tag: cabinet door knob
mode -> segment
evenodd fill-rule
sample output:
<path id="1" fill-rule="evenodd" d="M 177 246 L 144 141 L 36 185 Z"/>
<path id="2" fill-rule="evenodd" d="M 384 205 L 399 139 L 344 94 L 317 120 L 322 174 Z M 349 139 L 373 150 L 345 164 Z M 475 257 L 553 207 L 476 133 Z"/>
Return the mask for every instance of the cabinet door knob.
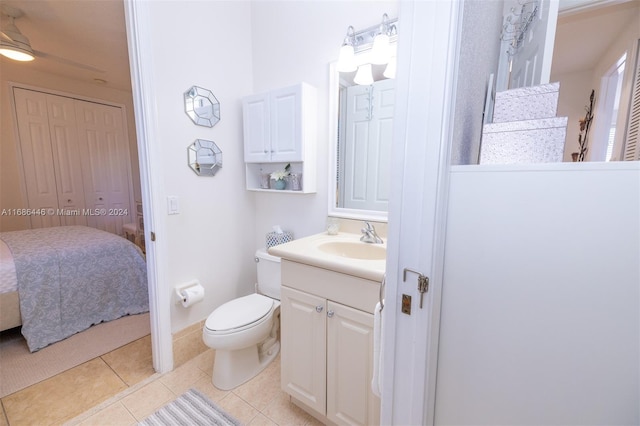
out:
<path id="1" fill-rule="evenodd" d="M 328 312 L 327 310 L 327 316 L 330 318 L 334 316 L 334 312 L 333 310 L 329 310 Z"/>
<path id="2" fill-rule="evenodd" d="M 323 306 L 319 305 L 314 308 L 317 310 L 315 311 L 319 313 L 323 311 Z"/>

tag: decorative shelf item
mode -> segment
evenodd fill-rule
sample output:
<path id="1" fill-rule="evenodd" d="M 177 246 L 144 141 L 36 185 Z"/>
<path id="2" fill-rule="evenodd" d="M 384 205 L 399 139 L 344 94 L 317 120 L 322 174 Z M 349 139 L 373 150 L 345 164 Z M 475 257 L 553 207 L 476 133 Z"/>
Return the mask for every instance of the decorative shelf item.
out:
<path id="1" fill-rule="evenodd" d="M 193 86 L 184 93 L 185 112 L 195 124 L 207 127 L 213 127 L 220 121 L 220 103 L 210 90 L 195 86 Z"/>
<path id="2" fill-rule="evenodd" d="M 483 128 L 480 155 L 480 164 L 515 164 L 559 162 L 563 161 L 567 122 L 568 117 L 556 117 L 559 92 L 559 82 L 543 85 L 513 89 L 496 93 L 493 115 L 493 123 L 484 124 Z"/>
<path id="3" fill-rule="evenodd" d="M 188 148 L 188 163 L 190 168 L 199 176 L 214 176 L 221 167 L 222 169 L 222 152 L 215 142 L 201 139 L 196 139 Z"/>

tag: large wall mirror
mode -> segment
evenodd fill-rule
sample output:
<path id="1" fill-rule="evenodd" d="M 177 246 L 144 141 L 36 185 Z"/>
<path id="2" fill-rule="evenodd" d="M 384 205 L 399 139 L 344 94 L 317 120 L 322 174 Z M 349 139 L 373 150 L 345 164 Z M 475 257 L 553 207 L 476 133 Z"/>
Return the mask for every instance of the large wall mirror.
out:
<path id="1" fill-rule="evenodd" d="M 458 77 L 452 164 L 477 164 L 485 109 L 485 95 L 493 74 L 498 76 L 493 83 L 498 90 L 506 89 L 504 79 L 509 38 L 502 44 L 488 42 L 500 38 L 506 18 L 511 17 L 516 21 L 529 15 L 520 11 L 537 8 L 537 12 L 524 33 L 525 39 L 539 47 L 534 50 L 537 56 L 532 61 L 523 45 L 514 55 L 512 67 L 518 69 L 517 63 L 540 65 L 540 69 L 528 73 L 533 78 L 514 83 L 515 87 L 560 82 L 557 117 L 568 117 L 563 161 L 572 162 L 572 153 L 578 150 L 579 120 L 585 118 L 585 109 L 589 104 L 591 90 L 595 91 L 594 117 L 589 138 L 586 161 L 607 161 L 627 159 L 627 129 L 632 127 L 631 95 L 634 86 L 639 84 L 637 73 L 638 40 L 640 36 L 640 2 L 633 0 L 608 1 L 590 0 L 506 0 L 493 2 L 471 1 L 464 2 L 463 21 L 458 70 Z M 637 160 L 640 150 L 636 150 L 635 155 Z M 513 70 L 509 78 L 517 74 Z M 636 123 L 640 114 L 636 113 Z"/>
<path id="2" fill-rule="evenodd" d="M 336 62 L 329 66 L 330 75 L 329 94 L 330 118 L 330 160 L 331 168 L 329 188 L 329 216 L 386 221 L 387 217 L 391 170 L 391 159 L 395 94 L 395 79 L 384 76 L 386 65 L 372 65 L 373 82 L 369 84 L 356 84 L 353 80 L 356 73 L 338 73 Z M 365 53 L 357 56 L 358 65 L 366 64 L 368 60 Z"/>

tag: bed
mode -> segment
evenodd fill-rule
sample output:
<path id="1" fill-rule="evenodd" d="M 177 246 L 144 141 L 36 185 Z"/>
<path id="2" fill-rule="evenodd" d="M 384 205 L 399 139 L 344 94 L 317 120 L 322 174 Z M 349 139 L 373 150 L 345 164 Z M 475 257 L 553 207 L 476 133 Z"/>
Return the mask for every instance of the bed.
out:
<path id="1" fill-rule="evenodd" d="M 22 325 L 22 332 L 31 353 L 99 323 L 114 320 L 123 316 L 148 312 L 149 306 L 145 256 L 137 246 L 124 238 L 98 229 L 82 226 L 62 226 L 0 233 L 0 331 Z"/>

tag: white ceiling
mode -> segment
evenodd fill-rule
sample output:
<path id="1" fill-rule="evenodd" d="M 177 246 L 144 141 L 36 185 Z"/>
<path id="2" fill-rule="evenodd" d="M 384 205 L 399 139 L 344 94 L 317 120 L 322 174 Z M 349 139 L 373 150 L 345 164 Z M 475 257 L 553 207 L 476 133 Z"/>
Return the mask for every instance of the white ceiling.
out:
<path id="1" fill-rule="evenodd" d="M 598 2 L 592 7 L 585 10 L 561 14 L 558 20 L 552 65 L 552 75 L 561 74 L 593 69 L 605 53 L 607 48 L 634 19 L 637 23 L 640 19 L 640 1 L 636 0 L 624 1 L 614 1 Z"/>
<path id="2" fill-rule="evenodd" d="M 22 9 L 24 16 L 16 20 L 16 24 L 23 34 L 30 39 L 33 49 L 46 54 L 25 65 L 40 70 L 97 84 L 94 79 L 106 80 L 105 86 L 126 91 L 131 91 L 123 0 L 2 0 L 5 4 Z M 558 23 L 553 62 L 553 74 L 591 69 L 608 45 L 619 35 L 619 31 L 640 15 L 640 0 L 561 0 L 561 14 Z M 67 61 L 79 63 L 101 70 L 90 70 L 71 65 Z M 585 3 L 591 3 L 591 8 L 585 11 Z M 9 60 L 2 57 L 2 61 Z"/>

